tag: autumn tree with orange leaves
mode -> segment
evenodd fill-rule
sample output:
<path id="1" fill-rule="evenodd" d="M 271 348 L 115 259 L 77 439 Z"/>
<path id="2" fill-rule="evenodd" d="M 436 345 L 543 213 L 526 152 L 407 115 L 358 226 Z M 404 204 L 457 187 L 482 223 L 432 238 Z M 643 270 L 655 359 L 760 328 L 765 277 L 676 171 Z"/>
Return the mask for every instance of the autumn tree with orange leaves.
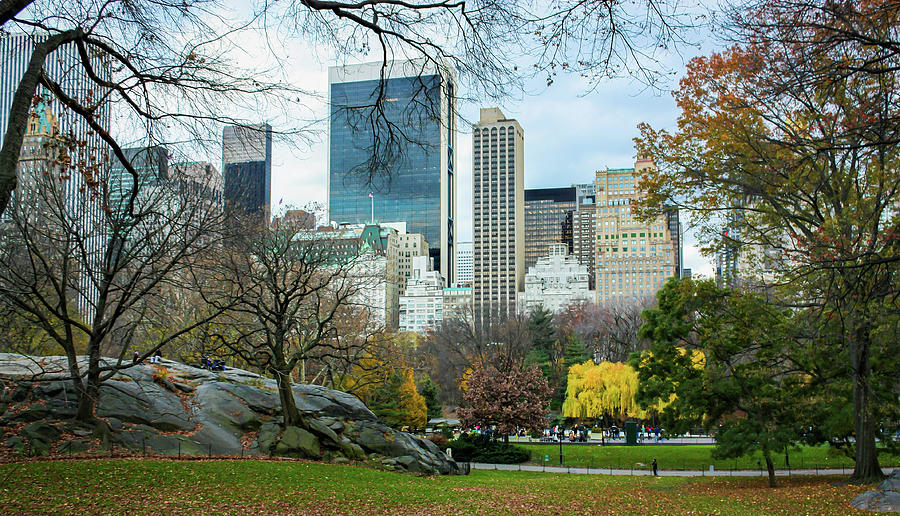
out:
<path id="1" fill-rule="evenodd" d="M 694 211 L 707 252 L 727 247 L 739 250 L 747 261 L 767 270 L 767 288 L 786 288 L 781 300 L 818 321 L 819 333 L 809 337 L 817 344 L 805 366 L 852 389 L 855 481 L 868 481 L 882 477 L 875 442 L 887 439 L 897 414 L 883 408 L 895 406 L 893 358 L 897 353 L 895 334 L 888 331 L 897 318 L 900 219 L 897 215 L 900 180 L 900 3 L 888 1 L 841 1 L 759 0 L 748 10 L 735 11 L 730 27 L 737 44 L 725 51 L 694 59 L 674 96 L 681 111 L 676 131 L 668 132 L 641 125 L 638 149 L 658 164 L 642 179 L 641 187 L 650 193 L 641 208 L 649 215 L 669 202 Z"/>

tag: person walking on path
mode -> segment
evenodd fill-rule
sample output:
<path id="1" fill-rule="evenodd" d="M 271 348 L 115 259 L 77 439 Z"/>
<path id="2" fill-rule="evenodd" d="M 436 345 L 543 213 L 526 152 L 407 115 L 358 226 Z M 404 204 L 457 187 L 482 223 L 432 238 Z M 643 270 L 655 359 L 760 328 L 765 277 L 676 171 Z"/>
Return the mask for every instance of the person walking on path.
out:
<path id="1" fill-rule="evenodd" d="M 654 476 L 658 476 L 658 466 L 657 461 L 654 457 L 651 464 L 653 473 Z"/>

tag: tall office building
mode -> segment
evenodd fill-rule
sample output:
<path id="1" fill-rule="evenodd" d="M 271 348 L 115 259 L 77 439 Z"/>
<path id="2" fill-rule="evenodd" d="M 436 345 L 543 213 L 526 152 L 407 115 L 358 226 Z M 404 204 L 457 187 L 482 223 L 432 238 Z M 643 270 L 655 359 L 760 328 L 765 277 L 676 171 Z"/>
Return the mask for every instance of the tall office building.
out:
<path id="1" fill-rule="evenodd" d="M 129 148 L 122 149 L 125 156 L 138 176 L 138 191 L 155 186 L 167 181 L 169 177 L 169 166 L 167 148 L 160 146 Z M 108 195 L 108 205 L 111 210 L 118 211 L 124 209 L 134 186 L 134 179 L 119 160 L 114 158 L 107 183 Z"/>
<path id="2" fill-rule="evenodd" d="M 592 183 L 588 184 L 573 185 L 576 190 L 576 207 L 573 213 L 572 230 L 572 253 L 580 263 L 588 268 L 589 278 L 589 287 L 592 291 L 595 285 L 596 237 L 596 217 L 597 213 L 595 185 Z"/>
<path id="3" fill-rule="evenodd" d="M 525 189 L 525 270 L 534 267 L 539 258 L 547 256 L 552 245 L 557 244 L 565 244 L 569 254 L 573 249 L 573 213 L 576 207 L 576 189 L 572 187 L 555 188 Z"/>
<path id="4" fill-rule="evenodd" d="M 655 294 L 668 278 L 680 274 L 678 225 L 676 212 L 668 211 L 660 214 L 649 224 L 639 220 L 633 210 L 633 204 L 644 194 L 637 188 L 641 173 L 648 168 L 654 166 L 651 161 L 639 158 L 633 168 L 609 169 L 597 172 L 595 181 L 597 204 L 596 226 L 597 230 L 596 289 L 598 302 L 632 302 Z"/>
<path id="5" fill-rule="evenodd" d="M 43 33 L 29 34 L 18 33 L 0 35 L 0 110 L 0 144 L 1 146 L 9 124 L 9 117 L 14 95 L 28 65 L 36 44 L 49 36 Z M 59 84 L 67 96 L 83 101 L 100 96 L 102 88 L 90 79 L 83 67 L 76 45 L 72 43 L 61 46 L 47 57 L 43 68 L 49 78 Z M 44 92 L 45 99 L 49 99 L 48 105 L 55 114 L 58 121 L 60 134 L 73 137 L 86 143 L 83 156 L 72 156 L 73 160 L 80 157 L 87 159 L 93 154 L 92 164 L 101 163 L 108 155 L 108 147 L 83 118 L 72 111 L 62 109 L 57 101 Z M 109 78 L 111 70 L 108 62 L 100 55 L 91 57 L 93 69 L 103 78 Z M 108 104 L 101 103 L 95 112 L 95 120 L 104 128 L 110 128 L 110 113 Z"/>
<path id="6" fill-rule="evenodd" d="M 205 161 L 193 161 L 189 162 L 169 163 L 170 178 L 179 181 L 182 189 L 189 195 L 195 196 L 207 210 L 222 210 L 224 206 L 224 181 L 221 175 L 214 165 Z"/>
<path id="7" fill-rule="evenodd" d="M 378 221 L 405 221 L 409 232 L 422 234 L 428 243 L 433 265 L 449 286 L 455 281 L 455 251 L 456 185 L 454 165 L 456 161 L 456 137 L 455 72 L 447 66 L 436 67 L 421 60 L 370 63 L 329 68 L 329 96 L 330 112 L 328 134 L 328 208 L 330 220 L 339 224 Z M 391 132 L 399 138 L 395 145 L 382 146 Z M 382 167 L 375 167 L 376 160 Z"/>
<path id="8" fill-rule="evenodd" d="M 524 288 L 525 259 L 524 168 L 524 136 L 522 128 L 516 120 L 507 119 L 499 108 L 481 108 L 479 122 L 473 125 L 473 228 L 474 232 L 473 281 L 473 305 L 476 324 L 487 325 L 493 320 L 500 320 L 516 315 L 516 294 Z"/>
<path id="9" fill-rule="evenodd" d="M 467 286 L 471 287 L 473 280 L 473 242 L 458 242 L 457 247 L 456 261 L 457 279 L 456 284 L 460 286 Z"/>
<path id="10" fill-rule="evenodd" d="M 106 245 L 103 209 L 100 197 L 85 178 L 97 178 L 98 173 L 103 179 L 109 171 L 107 159 L 110 155 L 108 147 L 82 116 L 64 108 L 47 93 L 43 91 L 44 105 L 38 110 L 52 112 L 59 135 L 82 144 L 68 153 L 71 163 L 64 186 L 64 193 L 73 223 L 77 224 L 84 238 L 85 254 L 92 263 L 84 264 L 80 278 L 78 308 L 87 321 L 92 318 L 97 297 L 97 288 L 89 272 L 97 270 Z M 0 147 L 6 134 L 13 98 L 31 58 L 36 43 L 49 37 L 46 33 L 22 34 L 0 34 L 0 124 Z M 67 96 L 83 101 L 100 98 L 104 89 L 91 79 L 83 68 L 76 44 L 62 45 L 48 56 L 43 67 L 48 78 L 57 83 Z M 98 54 L 90 57 L 93 70 L 102 79 L 108 80 L 112 73 L 108 60 Z M 107 130 L 110 126 L 110 111 L 108 103 L 101 103 L 94 112 L 94 120 Z"/>
<path id="11" fill-rule="evenodd" d="M 262 124 L 254 126 L 226 126 L 223 131 L 223 165 L 225 205 L 239 213 L 262 216 L 264 222 L 268 222 L 271 215 L 272 130 L 270 125 Z"/>

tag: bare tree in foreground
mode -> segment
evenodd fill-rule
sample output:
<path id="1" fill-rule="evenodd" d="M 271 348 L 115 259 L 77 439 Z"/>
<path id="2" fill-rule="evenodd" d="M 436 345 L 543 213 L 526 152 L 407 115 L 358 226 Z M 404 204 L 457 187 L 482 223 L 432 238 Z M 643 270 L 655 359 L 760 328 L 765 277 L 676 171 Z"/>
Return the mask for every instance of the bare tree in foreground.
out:
<path id="1" fill-rule="evenodd" d="M 68 359 L 68 371 L 78 397 L 77 420 L 92 421 L 101 383 L 132 363 L 131 352 L 137 330 L 145 324 L 158 302 L 157 295 L 167 289 L 189 289 L 194 270 L 217 244 L 223 214 L 187 191 L 176 177 L 145 190 L 134 200 L 135 214 L 110 209 L 98 210 L 90 189 L 78 187 L 69 170 L 65 149 L 57 149 L 57 154 L 30 168 L 23 164 L 24 185 L 4 217 L 0 242 L 0 296 L 4 305 L 12 307 L 47 334 Z M 139 360 L 143 360 L 168 343 L 215 316 L 211 312 L 197 319 L 185 319 L 146 338 Z M 111 351 L 117 354 L 113 362 L 101 362 L 102 353 Z M 62 144 L 57 140 L 46 144 L 51 148 Z M 87 355 L 87 363 L 78 360 L 78 355 Z M 93 218 L 82 215 L 94 209 Z"/>
<path id="2" fill-rule="evenodd" d="M 344 318 L 368 319 L 369 308 L 366 304 L 366 289 L 377 288 L 379 280 L 370 268 L 373 255 L 360 255 L 358 243 L 333 239 L 329 231 L 312 231 L 299 224 L 288 222 L 265 226 L 251 226 L 230 235 L 222 257 L 213 274 L 210 291 L 204 294 L 209 303 L 226 311 L 226 318 L 237 336 L 224 342 L 245 361 L 273 375 L 277 382 L 286 426 L 309 427 L 297 408 L 292 389 L 294 372 L 309 360 L 339 360 L 353 353 L 353 348 L 366 341 L 341 334 L 340 329 Z"/>

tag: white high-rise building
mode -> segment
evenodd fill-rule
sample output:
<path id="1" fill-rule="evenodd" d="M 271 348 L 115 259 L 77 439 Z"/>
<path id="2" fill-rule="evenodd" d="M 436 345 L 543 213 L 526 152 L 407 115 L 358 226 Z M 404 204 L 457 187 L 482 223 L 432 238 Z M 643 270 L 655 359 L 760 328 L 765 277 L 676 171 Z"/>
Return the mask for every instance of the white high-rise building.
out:
<path id="1" fill-rule="evenodd" d="M 462 286 L 471 286 L 474 278 L 473 273 L 473 242 L 459 242 L 457 245 L 457 254 L 456 258 L 457 262 L 457 285 Z"/>
<path id="2" fill-rule="evenodd" d="M 413 263 L 416 257 L 424 257 L 429 260 L 429 246 L 423 234 L 418 233 L 405 233 L 405 223 L 403 231 L 398 231 L 397 237 L 398 251 L 398 269 L 400 285 L 400 294 L 404 293 L 408 280 L 411 278 L 413 270 Z"/>
<path id="3" fill-rule="evenodd" d="M 589 288 L 589 276 L 588 267 L 579 263 L 576 257 L 569 254 L 565 244 L 551 244 L 549 256 L 541 257 L 534 266 L 530 268 L 525 278 L 525 290 L 520 296 L 520 311 L 527 313 L 541 307 L 553 312 L 558 312 L 571 305 L 595 300 L 594 295 Z"/>
<path id="4" fill-rule="evenodd" d="M 483 108 L 480 112 L 480 121 L 473 125 L 473 250 L 473 304 L 476 325 L 488 325 L 493 321 L 506 319 L 516 314 L 516 295 L 524 286 L 525 247 L 524 242 L 524 136 L 522 128 L 516 120 L 508 119 L 499 108 Z"/>
<path id="5" fill-rule="evenodd" d="M 412 273 L 407 282 L 406 293 L 399 298 L 399 330 L 415 332 L 424 334 L 427 330 L 437 328 L 443 320 L 443 280 L 439 272 L 429 270 L 428 258 L 424 256 L 412 257 Z"/>

